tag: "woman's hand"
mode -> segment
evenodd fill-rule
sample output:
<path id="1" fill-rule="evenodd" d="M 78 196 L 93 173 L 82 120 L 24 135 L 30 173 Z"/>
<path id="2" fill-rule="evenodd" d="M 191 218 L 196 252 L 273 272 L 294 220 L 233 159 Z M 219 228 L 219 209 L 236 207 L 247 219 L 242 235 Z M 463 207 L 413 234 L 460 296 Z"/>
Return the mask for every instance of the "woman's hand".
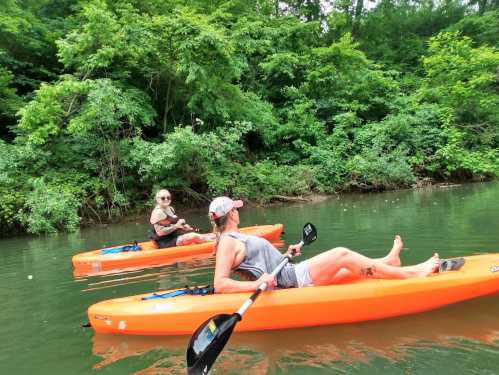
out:
<path id="1" fill-rule="evenodd" d="M 183 227 L 184 230 L 189 231 L 194 231 L 194 228 L 188 224 L 184 224 Z"/>
<path id="2" fill-rule="evenodd" d="M 267 282 L 267 288 L 273 288 L 277 286 L 277 282 L 275 278 L 275 277 L 270 274 L 264 273 L 261 277 L 256 280 L 258 285 L 258 286 L 265 282 L 266 284 Z"/>
<path id="3" fill-rule="evenodd" d="M 293 257 L 302 255 L 301 254 L 301 247 L 303 247 L 299 244 L 293 244 L 288 247 L 288 251 L 285 254 L 285 256 L 289 255 Z"/>
<path id="4" fill-rule="evenodd" d="M 186 223 L 185 219 L 180 219 L 174 224 L 177 229 L 184 229 L 184 227 L 186 224 Z"/>

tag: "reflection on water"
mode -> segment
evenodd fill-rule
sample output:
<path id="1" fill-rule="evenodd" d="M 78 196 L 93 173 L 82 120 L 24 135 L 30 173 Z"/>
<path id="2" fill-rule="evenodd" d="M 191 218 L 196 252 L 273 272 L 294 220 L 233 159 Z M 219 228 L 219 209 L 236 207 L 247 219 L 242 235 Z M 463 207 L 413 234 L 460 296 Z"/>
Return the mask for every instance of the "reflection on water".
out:
<path id="1" fill-rule="evenodd" d="M 191 258 L 189 261 L 170 264 L 169 266 L 158 268 L 149 268 L 145 270 L 118 272 L 99 277 L 88 277 L 83 279 L 79 278 L 75 280 L 87 286 L 82 289 L 82 292 L 90 292 L 110 288 L 148 282 L 154 282 L 157 286 L 155 290 L 164 290 L 181 287 L 188 285 L 194 286 L 191 280 L 204 275 L 214 268 L 214 257 L 208 257 L 205 259 Z"/>
<path id="2" fill-rule="evenodd" d="M 301 368 L 341 368 L 349 364 L 369 362 L 373 358 L 382 358 L 390 362 L 397 362 L 411 357 L 413 352 L 436 347 L 462 349 L 471 343 L 477 343 L 487 346 L 489 350 L 499 356 L 499 350 L 496 346 L 499 339 L 499 299 L 495 296 L 469 301 L 426 313 L 358 324 L 317 327 L 289 330 L 242 333 L 234 334 L 216 366 L 216 373 L 265 373 L 279 370 L 286 372 Z M 102 358 L 93 368 L 101 369 L 118 363 L 130 357 L 138 357 L 144 367 L 135 374 L 185 372 L 185 352 L 189 336 L 171 337 L 154 337 L 111 335 L 96 334 L 93 339 L 93 353 Z M 154 352 L 153 360 L 149 361 L 147 356 Z"/>

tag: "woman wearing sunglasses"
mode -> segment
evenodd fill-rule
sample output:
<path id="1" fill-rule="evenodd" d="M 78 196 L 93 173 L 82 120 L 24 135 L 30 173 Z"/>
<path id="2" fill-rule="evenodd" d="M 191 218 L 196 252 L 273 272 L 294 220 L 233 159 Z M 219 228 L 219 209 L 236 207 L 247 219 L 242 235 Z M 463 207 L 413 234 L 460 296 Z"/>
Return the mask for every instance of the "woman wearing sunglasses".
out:
<path id="1" fill-rule="evenodd" d="M 215 234 L 200 234 L 192 232 L 193 228 L 183 219 L 177 217 L 175 211 L 171 205 L 171 194 L 167 189 L 162 189 L 157 192 L 155 197 L 156 201 L 156 205 L 151 214 L 150 222 L 154 229 L 154 233 L 151 239 L 156 242 L 159 248 L 165 248 L 203 242 L 215 240 Z"/>

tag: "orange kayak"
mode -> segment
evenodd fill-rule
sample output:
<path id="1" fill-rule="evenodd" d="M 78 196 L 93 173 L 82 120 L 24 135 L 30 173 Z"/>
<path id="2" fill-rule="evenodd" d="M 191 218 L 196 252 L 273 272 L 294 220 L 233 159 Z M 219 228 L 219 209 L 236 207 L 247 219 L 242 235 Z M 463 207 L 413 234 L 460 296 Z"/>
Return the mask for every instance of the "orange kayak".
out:
<path id="1" fill-rule="evenodd" d="M 386 318 L 432 310 L 446 305 L 499 292 L 499 253 L 465 257 L 465 264 L 460 270 L 444 272 L 427 277 L 402 280 L 365 280 L 353 283 L 327 286 L 276 290 L 263 292 L 236 327 L 236 331 L 254 331 L 359 322 Z M 185 295 L 168 298 L 142 299 L 151 297 L 151 293 L 141 295 L 102 301 L 89 307 L 88 312 L 89 321 L 96 332 L 147 335 L 173 335 L 192 334 L 205 320 L 214 315 L 222 313 L 233 313 L 244 303 L 251 293 L 196 295 Z"/>
<path id="2" fill-rule="evenodd" d="M 120 247 L 95 250 L 82 253 L 73 256 L 72 261 L 74 269 L 76 275 L 81 275 L 131 267 L 152 266 L 187 257 L 205 254 L 210 254 L 214 248 L 214 242 L 208 242 L 197 244 L 158 249 L 153 241 L 149 241 L 139 243 L 140 251 L 125 251 L 114 253 L 104 253 Z M 276 224 L 272 225 L 268 225 L 245 227 L 240 229 L 241 233 L 249 234 L 265 238 L 270 241 L 274 242 L 279 240 L 283 230 L 283 224 Z"/>

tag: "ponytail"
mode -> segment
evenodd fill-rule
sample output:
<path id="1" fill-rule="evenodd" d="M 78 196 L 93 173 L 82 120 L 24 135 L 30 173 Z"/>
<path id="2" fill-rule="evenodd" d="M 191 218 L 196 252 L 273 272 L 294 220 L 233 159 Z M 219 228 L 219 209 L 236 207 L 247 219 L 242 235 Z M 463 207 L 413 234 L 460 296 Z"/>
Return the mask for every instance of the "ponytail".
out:
<path id="1" fill-rule="evenodd" d="M 215 254 L 217 250 L 219 241 L 222 233 L 223 233 L 226 228 L 228 217 L 227 215 L 222 216 L 218 218 L 214 218 L 210 213 L 209 218 L 213 228 L 213 232 L 215 233 L 216 237 L 215 246 L 213 254 Z"/>

